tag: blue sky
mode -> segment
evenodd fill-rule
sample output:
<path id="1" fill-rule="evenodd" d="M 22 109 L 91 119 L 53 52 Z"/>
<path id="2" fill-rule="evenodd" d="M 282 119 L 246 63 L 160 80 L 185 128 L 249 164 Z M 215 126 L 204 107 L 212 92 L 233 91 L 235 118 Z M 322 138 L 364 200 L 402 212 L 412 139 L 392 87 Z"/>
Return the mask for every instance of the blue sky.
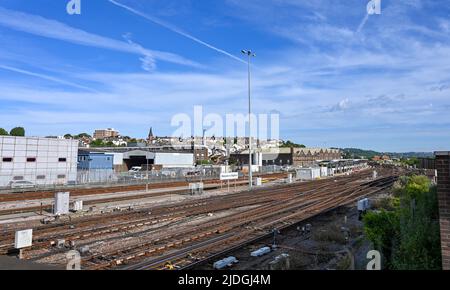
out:
<path id="1" fill-rule="evenodd" d="M 402 1 L 382 0 L 382 14 L 366 17 L 367 0 L 314 0 L 307 1 L 285 0 L 144 0 L 82 0 L 82 15 L 69 15 L 65 12 L 68 0 L 0 0 L 0 127 L 10 128 L 19 125 L 26 127 L 28 135 L 61 135 L 68 133 L 92 132 L 95 128 L 115 127 L 125 134 L 144 138 L 150 125 L 158 135 L 170 135 L 176 128 L 170 126 L 172 116 L 181 113 L 192 114 L 194 105 L 203 105 L 205 113 L 247 113 L 246 65 L 240 61 L 240 50 L 249 48 L 255 51 L 253 83 L 254 112 L 260 113 L 280 112 L 281 137 L 312 146 L 356 147 L 386 151 L 429 151 L 450 149 L 450 7 L 447 1 L 406 0 Z"/>

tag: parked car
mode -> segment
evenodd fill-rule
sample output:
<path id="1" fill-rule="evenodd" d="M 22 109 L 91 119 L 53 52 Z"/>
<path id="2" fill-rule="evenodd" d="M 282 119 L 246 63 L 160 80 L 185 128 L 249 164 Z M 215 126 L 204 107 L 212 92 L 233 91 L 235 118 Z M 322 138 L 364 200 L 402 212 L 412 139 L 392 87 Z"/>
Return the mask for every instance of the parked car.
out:
<path id="1" fill-rule="evenodd" d="M 9 184 L 10 188 L 13 189 L 17 189 L 34 188 L 35 186 L 35 184 L 29 181 L 11 181 Z"/>
<path id="2" fill-rule="evenodd" d="M 142 170 L 142 167 L 136 166 L 134 167 L 133 167 L 128 171 L 131 173 L 138 172 Z"/>
<path id="3" fill-rule="evenodd" d="M 191 177 L 200 176 L 201 174 L 201 172 L 199 171 L 189 171 L 191 172 L 187 172 L 185 173 L 185 177 Z"/>

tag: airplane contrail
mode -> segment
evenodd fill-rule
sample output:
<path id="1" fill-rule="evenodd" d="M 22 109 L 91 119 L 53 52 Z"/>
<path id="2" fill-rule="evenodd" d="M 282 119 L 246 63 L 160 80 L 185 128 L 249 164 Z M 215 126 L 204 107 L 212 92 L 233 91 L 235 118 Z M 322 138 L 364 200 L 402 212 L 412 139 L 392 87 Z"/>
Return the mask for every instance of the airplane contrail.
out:
<path id="1" fill-rule="evenodd" d="M 92 92 L 99 92 L 95 90 L 81 85 L 50 76 L 25 70 L 5 65 L 1 64 L 0 65 L 0 69 L 6 70 L 30 76 L 47 80 L 53 82 L 69 86 L 80 89 L 86 90 Z"/>
<path id="2" fill-rule="evenodd" d="M 362 30 L 369 18 L 369 14 L 366 14 L 365 16 L 358 27 L 356 33 L 358 33 L 359 34 Z"/>
<path id="3" fill-rule="evenodd" d="M 178 34 L 183 36 L 211 49 L 216 51 L 229 57 L 242 63 L 246 63 L 245 61 L 234 55 L 216 47 L 201 40 L 185 32 L 179 28 L 173 25 L 163 21 L 155 17 L 146 14 L 114 0 L 107 0 L 115 5 L 125 9 L 152 22 L 161 26 Z"/>

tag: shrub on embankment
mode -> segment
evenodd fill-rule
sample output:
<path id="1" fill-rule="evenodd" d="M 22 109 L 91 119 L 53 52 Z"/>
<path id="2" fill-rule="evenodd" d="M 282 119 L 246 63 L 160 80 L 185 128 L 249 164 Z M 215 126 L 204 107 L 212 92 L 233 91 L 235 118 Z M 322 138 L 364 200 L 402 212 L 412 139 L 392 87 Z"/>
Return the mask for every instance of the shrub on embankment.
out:
<path id="1" fill-rule="evenodd" d="M 375 249 L 379 250 L 383 257 L 382 268 L 396 270 L 436 270 L 441 269 L 441 256 L 439 222 L 439 217 L 437 195 L 436 187 L 431 185 L 430 180 L 424 176 L 413 176 L 409 177 L 402 177 L 394 187 L 395 197 L 393 198 L 395 202 L 390 203 L 389 210 L 383 209 L 379 211 L 373 211 L 366 213 L 363 219 L 365 236 L 373 243 Z"/>

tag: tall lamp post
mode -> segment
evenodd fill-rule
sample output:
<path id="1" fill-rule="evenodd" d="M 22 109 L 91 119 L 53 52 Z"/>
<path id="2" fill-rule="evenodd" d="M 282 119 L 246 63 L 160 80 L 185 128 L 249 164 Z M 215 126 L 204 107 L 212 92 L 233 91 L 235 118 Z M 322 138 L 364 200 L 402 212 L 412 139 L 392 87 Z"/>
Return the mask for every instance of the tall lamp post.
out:
<path id="1" fill-rule="evenodd" d="M 248 57 L 248 98 L 249 120 L 249 189 L 252 190 L 253 186 L 252 161 L 252 145 L 251 124 L 251 65 L 250 67 L 251 57 L 257 56 L 252 51 L 248 50 L 242 50 L 241 52 Z"/>
<path id="2" fill-rule="evenodd" d="M 146 154 L 146 192 L 148 192 L 149 188 L 149 158 L 147 152 Z"/>

